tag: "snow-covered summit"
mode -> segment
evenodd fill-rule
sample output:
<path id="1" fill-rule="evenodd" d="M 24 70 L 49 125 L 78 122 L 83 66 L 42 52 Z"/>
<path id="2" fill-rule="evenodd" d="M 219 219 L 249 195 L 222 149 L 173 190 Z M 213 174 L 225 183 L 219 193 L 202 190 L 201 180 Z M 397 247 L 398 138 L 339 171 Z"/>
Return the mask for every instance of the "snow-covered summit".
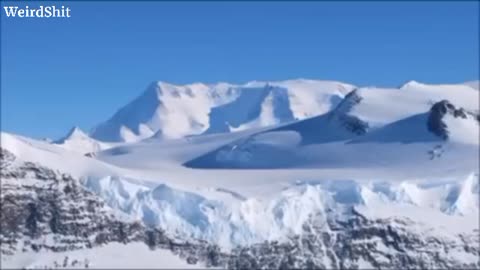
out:
<path id="1" fill-rule="evenodd" d="M 179 86 L 162 82 L 155 82 L 150 85 L 145 92 L 128 104 L 116 112 L 110 119 L 94 128 L 91 133 L 92 137 L 104 141 L 121 141 L 130 142 L 140 140 L 151 136 L 160 131 L 165 138 L 177 138 L 194 133 L 200 133 L 205 129 L 204 125 L 208 120 L 208 116 L 209 108 L 217 104 L 225 103 L 229 98 L 233 98 L 235 94 L 228 84 L 223 83 L 210 87 L 204 84 L 195 84 Z"/>
<path id="2" fill-rule="evenodd" d="M 73 126 L 65 136 L 55 141 L 54 142 L 54 143 L 61 144 L 66 142 L 66 141 L 78 139 L 85 139 L 90 137 L 82 130 L 77 126 Z"/>
<path id="3" fill-rule="evenodd" d="M 90 153 L 94 153 L 103 150 L 107 149 L 111 146 L 106 143 L 101 142 L 96 140 L 92 138 L 78 127 L 74 126 L 65 136 L 53 142 L 53 144 L 59 145 L 65 149 L 83 154 Z"/>
<path id="4" fill-rule="evenodd" d="M 411 81 L 408 81 L 402 85 L 401 84 L 400 89 L 417 88 L 424 86 L 426 85 L 424 84 L 414 80 L 409 80 Z"/>

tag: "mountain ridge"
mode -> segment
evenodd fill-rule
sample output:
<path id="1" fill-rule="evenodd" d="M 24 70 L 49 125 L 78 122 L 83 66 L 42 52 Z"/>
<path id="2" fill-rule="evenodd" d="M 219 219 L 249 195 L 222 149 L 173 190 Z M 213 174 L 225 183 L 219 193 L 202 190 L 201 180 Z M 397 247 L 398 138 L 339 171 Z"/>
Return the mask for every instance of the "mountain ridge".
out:
<path id="1" fill-rule="evenodd" d="M 286 88 L 288 93 L 284 99 L 292 102 L 292 108 L 286 108 L 281 105 L 272 110 L 280 111 L 280 117 L 266 116 L 265 123 L 272 124 L 295 118 L 303 118 L 327 111 L 331 108 L 329 98 L 333 95 L 340 95 L 341 99 L 353 86 L 339 82 L 304 80 L 292 80 L 290 81 L 268 82 L 253 81 L 242 85 L 223 83 L 212 84 L 208 85 L 200 83 L 181 85 L 175 85 L 162 82 L 154 82 L 138 97 L 128 104 L 117 111 L 109 120 L 96 126 L 90 133 L 90 137 L 103 141 L 116 141 L 133 142 L 153 136 L 160 138 L 173 139 L 191 135 L 198 135 L 204 133 L 213 133 L 230 130 L 228 125 L 234 123 L 234 128 L 238 129 L 242 125 L 253 126 L 250 122 L 256 120 L 268 108 L 262 109 L 271 87 Z M 233 115 L 244 113 L 258 117 L 246 117 L 234 121 Z M 286 116 L 281 112 L 289 109 L 293 111 L 293 116 Z M 242 103 L 251 106 L 249 111 L 243 112 L 245 108 Z M 228 106 L 226 110 L 216 113 L 221 106 Z M 229 119 L 223 119 L 226 113 L 232 115 Z M 266 90 L 264 95 L 254 96 L 264 90 Z M 326 99 L 319 101 L 315 103 L 315 99 Z"/>

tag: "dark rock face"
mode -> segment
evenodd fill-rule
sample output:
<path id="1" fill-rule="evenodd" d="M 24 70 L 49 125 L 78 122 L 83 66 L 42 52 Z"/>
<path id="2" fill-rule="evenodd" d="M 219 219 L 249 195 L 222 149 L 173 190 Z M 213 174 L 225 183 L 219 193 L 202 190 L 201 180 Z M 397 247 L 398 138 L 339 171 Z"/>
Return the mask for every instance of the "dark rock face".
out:
<path id="1" fill-rule="evenodd" d="M 154 253 L 156 249 L 168 249 L 190 263 L 201 263 L 207 267 L 216 267 L 234 269 L 357 269 L 371 268 L 382 269 L 388 268 L 401 269 L 465 269 L 480 268 L 479 259 L 472 263 L 448 254 L 460 254 L 480 259 L 479 231 L 452 236 L 441 236 L 415 229 L 415 222 L 406 218 L 372 219 L 364 216 L 354 208 L 347 209 L 348 214 L 346 219 L 328 218 L 326 224 L 323 213 L 312 217 L 303 226 L 303 232 L 298 235 L 292 235 L 284 242 L 272 241 L 236 248 L 227 253 L 223 251 L 216 245 L 194 239 L 180 239 L 168 237 L 162 230 L 147 227 L 142 223 L 120 219 L 116 215 L 101 199 L 80 185 L 76 179 L 33 163 L 19 162 L 12 153 L 0 148 L 1 183 L 0 210 L 0 255 L 5 256 L 30 250 L 60 252 L 70 250 L 91 248 L 113 242 L 127 243 L 138 242 L 145 243 Z M 64 262 L 63 266 L 72 265 L 76 268 L 88 267 L 88 262 Z"/>
<path id="2" fill-rule="evenodd" d="M 57 172 L 30 162 L 20 162 L 17 166 L 7 165 L 2 157 L 1 183 L 1 209 L 2 217 L 0 222 L 2 241 L 1 254 L 11 254 L 19 250 L 42 250 L 63 251 L 82 248 L 87 248 L 110 241 L 122 242 L 126 241 L 141 240 L 143 236 L 138 223 L 119 223 L 113 215 L 111 210 L 98 198 L 78 184 L 71 176 Z M 12 158 L 13 154 L 1 149 L 2 156 Z M 123 230 L 124 234 L 118 233 Z"/>
<path id="3" fill-rule="evenodd" d="M 430 110 L 429 117 L 427 123 L 428 130 L 437 136 L 445 140 L 447 140 L 449 136 L 449 131 L 447 126 L 442 119 L 447 115 L 451 115 L 456 118 L 467 119 L 465 118 L 472 117 L 480 122 L 480 115 L 467 111 L 462 108 L 457 108 L 451 103 L 447 100 L 443 100 L 434 104 Z"/>
<path id="4" fill-rule="evenodd" d="M 346 221 L 329 220 L 328 229 L 321 223 L 312 218 L 311 222 L 303 226 L 304 234 L 292 236 L 287 242 L 269 242 L 235 249 L 228 262 L 228 267 L 234 269 L 395 269 L 478 269 L 480 265 L 479 259 L 472 263 L 466 263 L 454 256 L 445 256 L 450 252 L 465 252 L 475 258 L 480 258 L 479 231 L 471 235 L 458 235 L 458 238 L 454 239 L 424 235 L 411 229 L 415 224 L 412 220 L 395 218 L 385 219 L 368 219 L 360 214 L 353 207 L 351 217 Z"/>
<path id="5" fill-rule="evenodd" d="M 94 158 L 96 156 L 95 152 L 90 152 L 83 155 L 87 157 Z"/>

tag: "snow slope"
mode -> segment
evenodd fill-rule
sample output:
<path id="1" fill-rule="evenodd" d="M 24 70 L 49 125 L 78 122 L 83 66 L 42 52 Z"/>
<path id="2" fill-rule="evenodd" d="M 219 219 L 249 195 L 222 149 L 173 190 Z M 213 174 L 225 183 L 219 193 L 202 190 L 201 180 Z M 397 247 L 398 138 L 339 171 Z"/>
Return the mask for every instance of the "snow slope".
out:
<path id="1" fill-rule="evenodd" d="M 11 152 L 21 160 L 27 162 L 31 162 L 38 163 L 50 168 L 68 173 L 76 177 L 91 176 L 100 176 L 114 174 L 118 173 L 125 174 L 125 170 L 117 167 L 83 155 L 71 150 L 65 149 L 60 145 L 52 144 L 48 142 L 36 140 L 4 132 L 1 132 L 0 136 L 1 147 Z"/>
<path id="2" fill-rule="evenodd" d="M 447 100 L 453 104 L 471 111 L 478 111 L 479 107 L 479 93 L 470 87 L 461 84 L 457 85 L 430 85 L 424 84 L 414 81 L 410 81 L 402 86 L 398 89 L 378 88 L 374 88 L 370 87 L 357 89 L 357 96 L 361 99 L 359 103 L 354 106 L 350 109 L 349 113 L 369 123 L 370 127 L 375 127 L 384 125 L 407 117 L 416 114 L 423 113 L 429 110 L 433 104 L 442 100 Z"/>
<path id="3" fill-rule="evenodd" d="M 464 84 L 469 86 L 477 90 L 479 90 L 480 88 L 480 81 L 478 80 L 474 81 L 465 82 Z"/>
<path id="4" fill-rule="evenodd" d="M 114 114 L 112 118 L 94 128 L 91 133 L 93 138 L 103 141 L 123 141 L 130 142 L 152 137 L 169 139 L 204 133 L 214 133 L 270 125 L 323 113 L 329 110 L 351 90 L 353 86 L 337 82 L 305 80 L 292 80 L 277 82 L 250 82 L 243 85 L 235 85 L 224 83 L 220 83 L 208 85 L 199 83 L 184 85 L 175 85 L 162 82 L 153 82 L 143 94 Z"/>
<path id="5" fill-rule="evenodd" d="M 425 112 L 415 114 L 399 120 L 392 116 L 394 122 L 371 128 L 372 116 L 377 116 L 371 112 L 359 113 L 357 109 L 370 103 L 369 97 L 361 97 L 355 89 L 334 110 L 326 114 L 246 136 L 204 155 L 185 163 L 187 167 L 198 168 L 300 168 L 304 167 L 325 168 L 388 168 L 392 171 L 399 170 L 439 170 L 438 168 L 461 171 L 465 168 L 476 168 L 478 161 L 480 123 L 478 114 L 469 112 L 446 101 L 438 102 Z M 392 101 L 383 105 L 385 111 Z M 428 164 L 419 169 L 417 164 Z"/>

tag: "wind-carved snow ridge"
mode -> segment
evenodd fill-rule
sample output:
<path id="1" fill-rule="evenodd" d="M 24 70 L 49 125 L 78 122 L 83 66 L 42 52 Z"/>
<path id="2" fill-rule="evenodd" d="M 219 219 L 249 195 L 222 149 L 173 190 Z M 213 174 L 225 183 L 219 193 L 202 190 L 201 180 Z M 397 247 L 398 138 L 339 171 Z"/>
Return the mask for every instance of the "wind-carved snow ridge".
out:
<path id="1" fill-rule="evenodd" d="M 132 183 L 132 180 L 117 178 L 89 179 L 84 182 L 87 188 L 104 198 L 109 205 L 143 221 L 150 226 L 160 228 L 173 237 L 201 239 L 220 246 L 224 249 L 229 250 L 235 247 L 249 245 L 266 241 L 285 241 L 289 236 L 302 234 L 304 224 L 314 215 L 317 220 L 317 226 L 325 225 L 325 230 L 329 230 L 327 223 L 330 219 L 340 220 L 348 219 L 351 207 L 355 207 L 366 212 L 368 218 L 393 217 L 406 218 L 439 228 L 446 227 L 454 231 L 451 224 L 464 218 L 473 224 L 466 225 L 472 230 L 478 226 L 479 184 L 478 174 L 471 174 L 462 179 L 455 179 L 449 182 L 424 181 L 420 183 L 413 183 L 409 181 L 394 182 L 386 181 L 374 181 L 363 183 L 351 180 L 309 181 L 298 181 L 273 198 L 265 198 L 245 197 L 238 194 L 227 200 L 218 194 L 226 192 L 220 189 L 216 195 L 207 197 L 200 194 L 179 190 L 163 184 L 156 187 L 147 187 Z M 436 218 L 436 225 L 429 222 L 428 217 Z"/>

